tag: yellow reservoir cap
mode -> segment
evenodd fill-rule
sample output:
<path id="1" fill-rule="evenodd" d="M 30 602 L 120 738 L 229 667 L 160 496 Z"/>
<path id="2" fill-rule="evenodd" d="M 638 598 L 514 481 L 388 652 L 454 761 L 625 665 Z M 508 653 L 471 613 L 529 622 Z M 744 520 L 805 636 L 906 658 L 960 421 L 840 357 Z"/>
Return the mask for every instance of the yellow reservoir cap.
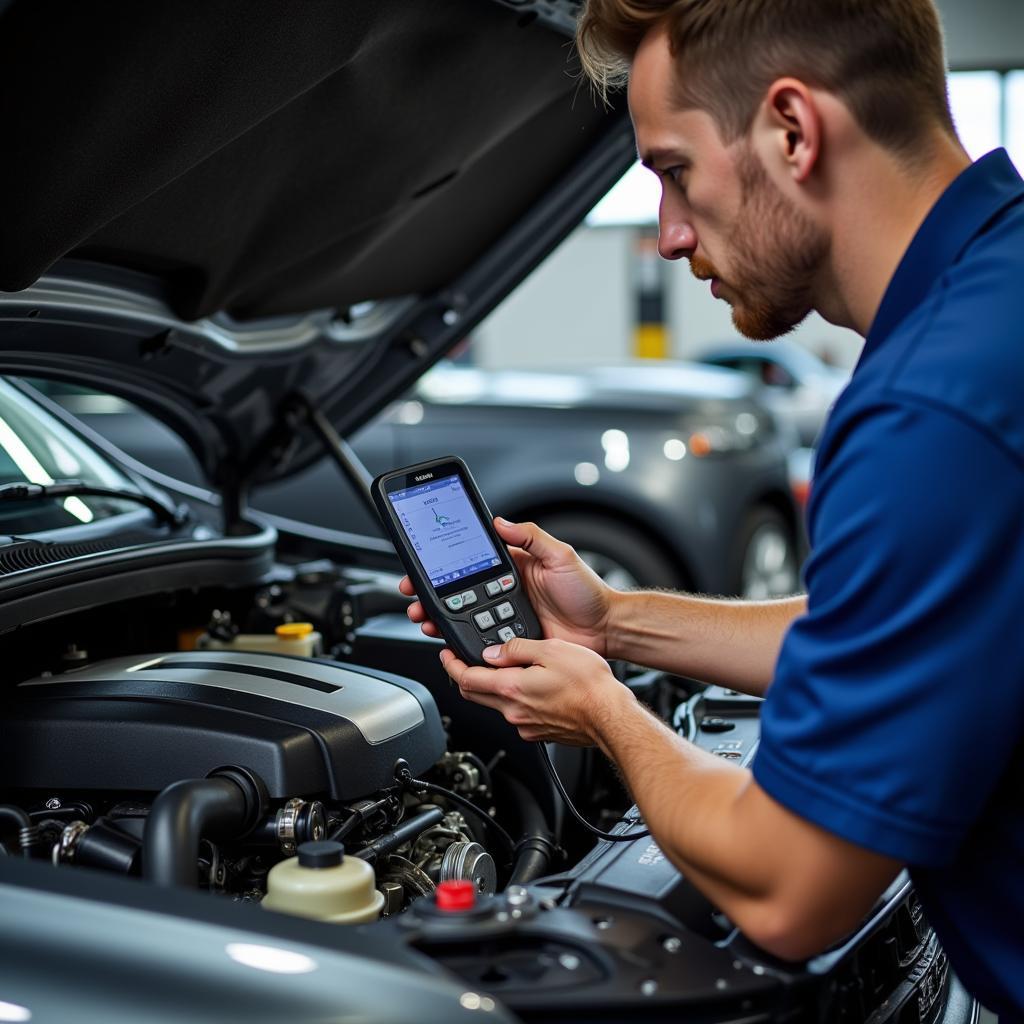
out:
<path id="1" fill-rule="evenodd" d="M 291 623 L 284 623 L 275 627 L 275 633 L 279 638 L 296 640 L 305 637 L 312 633 L 314 630 L 313 624 L 306 622 L 293 622 Z"/>

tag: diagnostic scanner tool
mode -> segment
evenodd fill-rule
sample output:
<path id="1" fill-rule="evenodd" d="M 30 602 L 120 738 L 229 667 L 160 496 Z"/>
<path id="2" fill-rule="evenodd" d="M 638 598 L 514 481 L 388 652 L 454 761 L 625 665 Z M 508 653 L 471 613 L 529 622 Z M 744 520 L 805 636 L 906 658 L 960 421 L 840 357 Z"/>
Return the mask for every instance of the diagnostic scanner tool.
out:
<path id="1" fill-rule="evenodd" d="M 518 637 L 542 639 L 540 625 L 523 589 L 517 570 L 505 544 L 493 527 L 493 518 L 464 461 L 451 456 L 384 473 L 373 481 L 372 494 L 377 510 L 428 615 L 436 623 L 451 649 L 468 664 L 483 665 L 482 649 Z"/>

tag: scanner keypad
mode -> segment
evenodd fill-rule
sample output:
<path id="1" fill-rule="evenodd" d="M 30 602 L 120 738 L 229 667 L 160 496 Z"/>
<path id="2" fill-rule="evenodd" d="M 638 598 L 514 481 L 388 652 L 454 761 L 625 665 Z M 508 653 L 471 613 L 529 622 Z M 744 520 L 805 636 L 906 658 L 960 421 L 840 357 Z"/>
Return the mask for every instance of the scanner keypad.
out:
<path id="1" fill-rule="evenodd" d="M 508 573 L 483 584 L 483 590 L 485 606 L 471 615 L 474 624 L 480 633 L 483 646 L 504 642 L 526 634 L 526 628 L 519 618 L 519 613 L 513 600 L 507 598 L 491 604 L 488 599 L 499 598 L 516 588 L 517 580 L 514 574 Z M 481 596 L 478 591 L 467 591 L 444 599 L 447 607 L 453 611 L 464 610 L 478 601 Z"/>

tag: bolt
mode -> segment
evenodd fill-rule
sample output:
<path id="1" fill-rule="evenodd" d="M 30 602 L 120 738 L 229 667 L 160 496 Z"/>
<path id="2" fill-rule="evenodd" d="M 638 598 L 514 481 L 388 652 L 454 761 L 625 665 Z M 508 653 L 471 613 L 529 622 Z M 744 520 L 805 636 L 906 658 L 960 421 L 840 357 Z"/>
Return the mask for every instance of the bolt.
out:
<path id="1" fill-rule="evenodd" d="M 442 315 L 442 320 L 445 325 L 452 326 L 458 322 L 459 318 L 459 313 L 453 309 L 446 309 Z"/>
<path id="2" fill-rule="evenodd" d="M 572 954 L 561 954 L 558 959 L 559 964 L 566 970 L 571 971 L 577 970 L 580 965 L 580 959 L 576 956 Z"/>
<path id="3" fill-rule="evenodd" d="M 720 978 L 715 981 L 715 986 L 717 990 L 724 990 L 728 987 L 728 983 L 725 978 Z"/>
<path id="4" fill-rule="evenodd" d="M 669 936 L 664 939 L 662 945 L 665 951 L 672 954 L 679 952 L 682 947 L 682 942 L 677 936 Z"/>
<path id="5" fill-rule="evenodd" d="M 46 809 L 53 810 L 59 809 L 63 806 L 59 797 L 52 797 L 46 800 L 45 805 Z"/>
<path id="6" fill-rule="evenodd" d="M 758 964 L 753 966 L 752 970 L 755 975 L 765 975 L 765 969 L 762 965 Z"/>
<path id="7" fill-rule="evenodd" d="M 645 979 L 639 986 L 641 994 L 648 997 L 655 995 L 658 989 L 658 984 L 656 980 L 652 979 Z"/>
<path id="8" fill-rule="evenodd" d="M 524 906 L 530 902 L 530 897 L 529 893 L 523 886 L 515 885 L 508 888 L 506 892 L 506 900 L 509 906 L 518 907 Z"/>

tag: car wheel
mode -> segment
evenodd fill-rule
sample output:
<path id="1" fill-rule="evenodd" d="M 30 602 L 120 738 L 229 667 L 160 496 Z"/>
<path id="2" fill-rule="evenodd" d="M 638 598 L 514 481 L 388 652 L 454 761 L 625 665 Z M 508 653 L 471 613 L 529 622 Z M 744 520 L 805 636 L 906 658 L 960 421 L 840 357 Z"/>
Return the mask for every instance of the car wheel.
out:
<path id="1" fill-rule="evenodd" d="M 792 595 L 800 591 L 798 558 L 792 533 L 781 514 L 769 507 L 761 506 L 752 510 L 745 522 L 736 546 L 736 557 L 735 590 L 743 598 L 753 600 Z"/>
<path id="2" fill-rule="evenodd" d="M 642 587 L 684 588 L 686 583 L 674 566 L 668 552 L 630 526 L 615 519 L 583 512 L 579 514 L 563 513 L 539 517 L 538 524 L 549 533 L 572 546 L 586 563 L 610 586 L 618 590 L 627 590 Z"/>

